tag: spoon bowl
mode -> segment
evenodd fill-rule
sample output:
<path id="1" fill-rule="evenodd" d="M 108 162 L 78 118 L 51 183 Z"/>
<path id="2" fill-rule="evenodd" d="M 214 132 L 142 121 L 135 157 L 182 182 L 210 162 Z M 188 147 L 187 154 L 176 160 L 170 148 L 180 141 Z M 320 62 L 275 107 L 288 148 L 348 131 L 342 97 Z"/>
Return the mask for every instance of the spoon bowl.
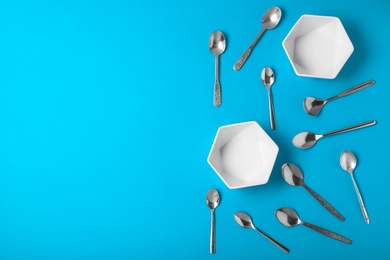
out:
<path id="1" fill-rule="evenodd" d="M 234 217 L 236 221 L 241 227 L 246 228 L 253 228 L 254 226 L 252 220 L 252 218 L 247 214 L 243 212 L 239 212 L 235 213 Z"/>
<path id="2" fill-rule="evenodd" d="M 322 136 L 323 135 L 317 135 L 311 132 L 304 132 L 297 134 L 293 139 L 293 145 L 299 148 L 305 149 L 313 147 Z"/>
<path id="3" fill-rule="evenodd" d="M 304 109 L 309 115 L 314 116 L 318 115 L 321 111 L 324 106 L 327 102 L 327 100 L 318 99 L 314 97 L 306 97 L 304 100 Z"/>
<path id="4" fill-rule="evenodd" d="M 208 44 L 210 50 L 214 55 L 218 55 L 223 54 L 226 48 L 226 39 L 224 35 L 221 31 L 214 31 L 210 36 Z"/>
<path id="5" fill-rule="evenodd" d="M 293 210 L 289 208 L 281 208 L 276 211 L 276 217 L 280 223 L 287 227 L 293 227 L 298 225 L 302 222 L 299 218 L 298 214 Z"/>
<path id="6" fill-rule="evenodd" d="M 357 160 L 355 156 L 352 152 L 346 150 L 346 151 L 343 152 L 340 157 L 340 164 L 343 169 L 349 173 L 352 174 L 357 165 Z"/>
<path id="7" fill-rule="evenodd" d="M 220 201 L 220 197 L 218 191 L 214 189 L 210 189 L 207 194 L 206 198 L 206 202 L 211 211 L 211 224 L 210 243 L 210 252 L 211 254 L 215 254 L 216 249 L 215 240 L 215 216 L 214 212 L 215 210 L 218 206 Z"/>
<path id="8" fill-rule="evenodd" d="M 282 13 L 280 8 L 278 7 L 272 7 L 266 11 L 262 18 L 262 24 L 265 29 L 274 29 L 278 24 L 280 22 L 281 16 Z"/>

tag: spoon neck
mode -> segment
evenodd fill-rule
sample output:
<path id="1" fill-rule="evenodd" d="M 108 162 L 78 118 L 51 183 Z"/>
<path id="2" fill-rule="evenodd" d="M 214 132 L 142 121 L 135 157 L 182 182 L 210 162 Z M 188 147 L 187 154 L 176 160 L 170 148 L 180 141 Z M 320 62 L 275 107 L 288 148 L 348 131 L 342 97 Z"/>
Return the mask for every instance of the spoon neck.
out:
<path id="1" fill-rule="evenodd" d="M 262 35 L 267 29 L 263 26 L 261 30 L 256 37 L 252 43 L 249 47 L 248 49 L 252 50 Z"/>
<path id="2" fill-rule="evenodd" d="M 219 57 L 220 55 L 218 54 L 216 55 L 215 56 L 215 82 L 218 83 L 219 83 Z"/>

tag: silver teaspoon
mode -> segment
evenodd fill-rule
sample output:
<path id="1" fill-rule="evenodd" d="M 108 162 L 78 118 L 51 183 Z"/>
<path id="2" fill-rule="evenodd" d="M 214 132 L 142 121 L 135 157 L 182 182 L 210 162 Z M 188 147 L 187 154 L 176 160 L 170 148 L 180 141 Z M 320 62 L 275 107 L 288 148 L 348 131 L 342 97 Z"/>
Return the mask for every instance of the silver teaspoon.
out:
<path id="1" fill-rule="evenodd" d="M 301 224 L 314 230 L 327 236 L 345 243 L 351 244 L 352 242 L 351 240 L 331 231 L 325 229 L 302 221 L 296 212 L 290 208 L 281 208 L 276 211 L 276 217 L 280 223 L 287 227 L 294 227 Z"/>
<path id="2" fill-rule="evenodd" d="M 276 7 L 272 7 L 266 11 L 262 18 L 262 26 L 263 26 L 261 30 L 252 43 L 248 48 L 241 56 L 238 61 L 237 61 L 233 67 L 234 70 L 237 71 L 241 69 L 243 65 L 246 61 L 255 45 L 262 35 L 266 30 L 275 28 L 278 24 L 281 18 L 282 13 L 280 9 L 281 8 L 274 6 Z"/>
<path id="3" fill-rule="evenodd" d="M 353 175 L 353 172 L 356 167 L 357 163 L 357 159 L 356 158 L 352 152 L 346 150 L 341 154 L 340 161 L 341 167 L 351 175 L 352 181 L 356 191 L 359 202 L 364 219 L 367 224 L 369 224 L 369 218 L 363 200 L 356 182 Z"/>
<path id="4" fill-rule="evenodd" d="M 271 129 L 274 130 L 276 129 L 275 117 L 274 112 L 274 108 L 273 104 L 272 95 L 271 89 L 273 84 L 275 80 L 275 75 L 270 67 L 266 67 L 262 70 L 261 77 L 262 82 L 267 89 L 268 91 L 269 106 L 270 114 Z"/>
<path id="5" fill-rule="evenodd" d="M 215 73 L 214 94 L 214 106 L 217 107 L 221 106 L 221 88 L 219 78 L 219 56 L 225 51 L 226 45 L 226 39 L 222 32 L 218 31 L 214 31 L 211 35 L 209 39 L 208 45 L 211 52 L 214 54 L 215 58 Z"/>
<path id="6" fill-rule="evenodd" d="M 371 120 L 371 121 L 344 128 L 335 131 L 329 132 L 325 134 L 321 134 L 317 135 L 311 132 L 303 132 L 296 135 L 293 139 L 293 144 L 298 148 L 306 149 L 314 146 L 318 140 L 324 137 L 330 136 L 350 131 L 377 124 L 375 120 Z"/>
<path id="7" fill-rule="evenodd" d="M 214 212 L 216 207 L 218 206 L 220 201 L 220 197 L 218 191 L 214 189 L 210 189 L 207 194 L 206 198 L 206 202 L 211 211 L 211 224 L 210 243 L 210 252 L 211 254 L 215 254 L 216 250 L 215 237 L 215 216 Z"/>
<path id="8" fill-rule="evenodd" d="M 246 228 L 251 228 L 255 230 L 264 236 L 270 241 L 273 243 L 286 253 L 289 253 L 290 250 L 286 247 L 272 238 L 262 231 L 255 226 L 254 225 L 252 220 L 250 216 L 247 214 L 243 212 L 236 212 L 234 216 L 234 217 L 236 221 L 241 227 Z"/>
<path id="9" fill-rule="evenodd" d="M 285 181 L 289 184 L 293 186 L 301 186 L 307 190 L 320 204 L 332 214 L 343 222 L 345 219 L 339 212 L 324 199 L 310 188 L 304 183 L 304 177 L 302 172 L 296 165 L 288 163 L 287 163 L 282 166 L 282 175 Z"/>
<path id="10" fill-rule="evenodd" d="M 319 114 L 322 109 L 328 102 L 336 99 L 342 97 L 346 96 L 359 91 L 368 87 L 376 83 L 375 82 L 374 80 L 371 80 L 366 82 L 349 89 L 342 92 L 337 95 L 334 96 L 324 100 L 313 97 L 307 97 L 305 98 L 303 103 L 304 109 L 309 115 L 315 116 Z"/>

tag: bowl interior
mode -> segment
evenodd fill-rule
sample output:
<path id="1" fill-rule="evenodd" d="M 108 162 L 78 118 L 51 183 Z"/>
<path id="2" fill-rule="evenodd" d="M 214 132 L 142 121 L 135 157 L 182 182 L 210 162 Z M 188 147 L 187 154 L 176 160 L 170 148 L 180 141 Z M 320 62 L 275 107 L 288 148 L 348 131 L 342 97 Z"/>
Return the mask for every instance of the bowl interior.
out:
<path id="1" fill-rule="evenodd" d="M 340 21 L 337 17 L 319 16 L 308 16 L 306 15 L 301 17 L 284 41 L 283 45 L 295 70 L 298 75 L 310 76 L 326 78 L 335 78 L 353 51 L 353 46 Z"/>
<path id="2" fill-rule="evenodd" d="M 257 123 L 253 122 L 233 125 L 220 128 L 218 132 L 209 156 L 209 163 L 223 180 L 230 188 L 244 187 L 249 186 L 263 184 L 268 181 L 279 148 Z"/>

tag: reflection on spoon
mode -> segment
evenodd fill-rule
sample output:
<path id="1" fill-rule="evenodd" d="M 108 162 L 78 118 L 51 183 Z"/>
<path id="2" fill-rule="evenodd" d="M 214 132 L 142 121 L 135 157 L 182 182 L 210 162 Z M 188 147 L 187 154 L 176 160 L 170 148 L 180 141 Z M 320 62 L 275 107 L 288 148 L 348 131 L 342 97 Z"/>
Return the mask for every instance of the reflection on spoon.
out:
<path id="1" fill-rule="evenodd" d="M 354 87 L 342 92 L 339 94 L 330 98 L 324 100 L 313 97 L 308 97 L 304 99 L 304 110 L 310 115 L 315 116 L 319 114 L 322 109 L 328 102 L 347 95 L 357 92 L 374 84 L 375 84 L 375 80 L 369 80 L 371 81 L 366 82 Z"/>
<path id="2" fill-rule="evenodd" d="M 214 189 L 210 189 L 207 194 L 206 198 L 206 202 L 211 211 L 211 225 L 210 244 L 210 252 L 211 254 L 215 254 L 216 250 L 215 239 L 215 217 L 214 213 L 215 209 L 219 205 L 220 199 L 220 197 L 218 191 Z"/>
<path id="3" fill-rule="evenodd" d="M 353 175 L 353 172 L 357 164 L 357 160 L 353 153 L 349 151 L 345 150 L 341 155 L 340 160 L 341 167 L 346 171 L 350 173 L 357 195 L 361 209 L 365 221 L 368 225 L 370 223 L 367 211 L 366 210 L 363 200 L 356 182 Z"/>
<path id="4" fill-rule="evenodd" d="M 266 11 L 262 18 L 262 26 L 263 26 L 261 30 L 252 43 L 235 64 L 233 68 L 235 71 L 239 71 L 242 67 L 243 65 L 246 61 L 255 45 L 262 35 L 266 30 L 275 28 L 278 24 L 281 18 L 281 16 L 282 12 L 281 12 L 280 8 L 275 6 L 276 7 L 272 7 Z"/>
<path id="5" fill-rule="evenodd" d="M 302 221 L 296 212 L 290 208 L 279 208 L 276 212 L 276 217 L 280 223 L 287 227 L 294 227 L 301 224 L 314 230 L 327 236 L 345 243 L 351 244 L 352 242 L 351 240 L 331 231 L 325 229 Z"/>
<path id="6" fill-rule="evenodd" d="M 294 186 L 301 186 L 305 188 L 320 204 L 332 214 L 342 221 L 346 220 L 345 219 L 339 212 L 324 199 L 315 192 L 304 183 L 304 179 L 302 171 L 295 165 L 293 164 L 287 163 L 282 166 L 282 175 L 286 182 L 291 185 Z"/>
<path id="7" fill-rule="evenodd" d="M 273 243 L 286 253 L 289 253 L 290 250 L 272 238 L 262 231 L 256 227 L 255 227 L 251 218 L 249 215 L 243 212 L 236 212 L 234 216 L 235 219 L 238 224 L 242 227 L 247 228 L 251 228 L 255 230 L 264 236 Z"/>
<path id="8" fill-rule="evenodd" d="M 297 148 L 301 148 L 304 149 L 313 147 L 316 143 L 317 141 L 323 137 L 331 136 L 334 135 L 350 131 L 362 128 L 376 124 L 376 121 L 372 120 L 371 121 L 348 127 L 338 130 L 326 133 L 327 134 L 317 135 L 311 132 L 303 132 L 298 134 L 294 137 L 292 142 Z"/>

